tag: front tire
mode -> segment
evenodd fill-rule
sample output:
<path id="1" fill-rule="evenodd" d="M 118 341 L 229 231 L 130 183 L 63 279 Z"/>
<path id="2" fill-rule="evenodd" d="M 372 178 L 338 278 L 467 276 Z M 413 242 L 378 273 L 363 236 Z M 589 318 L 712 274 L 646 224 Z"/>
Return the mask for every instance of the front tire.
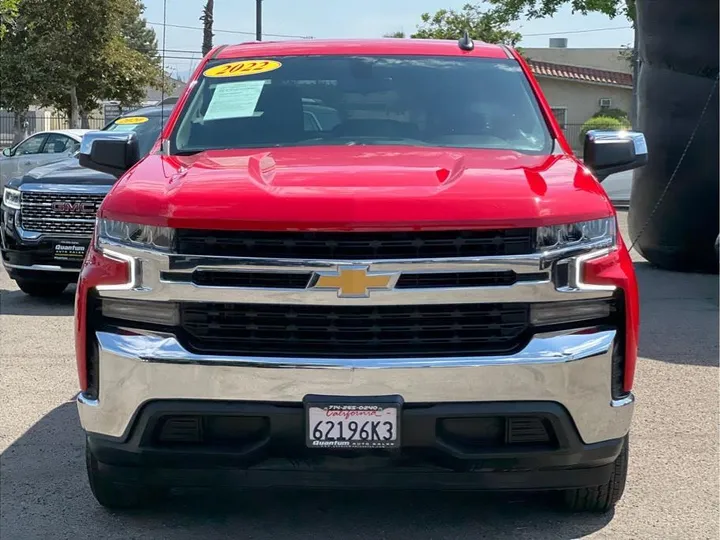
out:
<path id="1" fill-rule="evenodd" d="M 611 477 L 605 485 L 585 487 L 563 491 L 564 505 L 568 510 L 575 512 L 583 512 L 606 513 L 613 509 L 623 494 L 626 482 L 628 468 L 629 446 L 629 436 L 626 435 L 621 452 L 614 462 Z"/>
<path id="2" fill-rule="evenodd" d="M 89 484 L 92 492 L 95 498 L 99 504 L 106 508 L 115 510 L 140 508 L 149 502 L 149 496 L 147 492 L 142 486 L 130 484 L 124 484 L 116 483 L 102 468 L 100 463 L 95 457 L 86 443 L 86 465 Z"/>
<path id="3" fill-rule="evenodd" d="M 51 297 L 58 296 L 64 292 L 68 284 L 61 282 L 49 282 L 34 280 L 18 279 L 16 282 L 21 291 L 26 294 L 33 297 Z"/>

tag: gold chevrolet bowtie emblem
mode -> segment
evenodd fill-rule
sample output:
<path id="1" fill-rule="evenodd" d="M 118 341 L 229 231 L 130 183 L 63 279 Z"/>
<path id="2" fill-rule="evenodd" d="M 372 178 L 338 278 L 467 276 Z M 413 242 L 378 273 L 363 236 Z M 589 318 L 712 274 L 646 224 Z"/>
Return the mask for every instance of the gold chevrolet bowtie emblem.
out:
<path id="1" fill-rule="evenodd" d="M 369 296 L 371 290 L 387 290 L 392 289 L 397 280 L 398 274 L 390 273 L 370 273 L 367 266 L 348 266 L 338 268 L 337 272 L 317 272 L 315 282 L 313 288 L 318 289 L 337 290 L 338 297 L 347 297 L 364 298 Z"/>

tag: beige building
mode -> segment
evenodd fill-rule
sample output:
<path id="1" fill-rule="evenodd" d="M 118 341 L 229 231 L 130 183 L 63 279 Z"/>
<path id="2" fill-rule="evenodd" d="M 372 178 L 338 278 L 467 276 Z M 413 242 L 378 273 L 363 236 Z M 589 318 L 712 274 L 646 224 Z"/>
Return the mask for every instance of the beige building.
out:
<path id="1" fill-rule="evenodd" d="M 631 65 L 627 58 L 627 50 L 615 48 L 568 48 L 565 40 L 552 39 L 550 47 L 538 48 L 522 48 L 525 57 L 533 60 L 573 66 L 579 66 L 596 69 L 631 74 L 632 70 Z"/>
<path id="2" fill-rule="evenodd" d="M 529 64 L 569 141 L 577 149 L 580 144 L 581 125 L 601 109 L 620 109 L 630 114 L 632 98 L 632 79 L 631 66 L 621 49 L 596 49 L 568 48 L 561 46 L 523 49 L 523 53 L 528 60 Z M 563 40 L 551 40 L 551 43 L 562 44 Z"/>

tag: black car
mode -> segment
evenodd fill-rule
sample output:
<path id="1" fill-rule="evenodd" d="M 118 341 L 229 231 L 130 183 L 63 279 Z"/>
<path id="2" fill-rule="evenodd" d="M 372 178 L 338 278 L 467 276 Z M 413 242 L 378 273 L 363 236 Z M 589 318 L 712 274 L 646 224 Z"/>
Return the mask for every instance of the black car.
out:
<path id="1" fill-rule="evenodd" d="M 9 180 L 3 191 L 2 204 L 0 208 L 0 252 L 3 264 L 11 278 L 15 280 L 22 291 L 31 296 L 51 296 L 61 294 L 69 284 L 76 281 L 94 229 L 96 213 L 102 201 L 117 179 L 110 175 L 81 167 L 76 156 L 65 160 L 33 169 L 22 176 Z M 135 133 L 143 156 L 149 152 L 158 138 L 163 124 L 171 113 L 172 105 L 140 108 L 117 118 L 104 127 L 102 131 L 131 131 Z"/>

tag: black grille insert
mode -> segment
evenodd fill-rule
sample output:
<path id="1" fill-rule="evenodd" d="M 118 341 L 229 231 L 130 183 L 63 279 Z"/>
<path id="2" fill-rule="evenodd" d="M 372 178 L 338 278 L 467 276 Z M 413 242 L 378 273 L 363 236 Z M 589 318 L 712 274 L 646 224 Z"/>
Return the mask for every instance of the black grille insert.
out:
<path id="1" fill-rule="evenodd" d="M 211 271 L 206 271 L 198 270 L 193 273 L 192 279 L 193 283 L 202 286 L 243 287 L 304 289 L 307 285 L 311 277 L 311 273 L 287 273 L 253 272 Z"/>
<path id="2" fill-rule="evenodd" d="M 396 288 L 400 289 L 405 288 L 425 288 L 448 287 L 475 287 L 498 286 L 506 286 L 513 285 L 517 280 L 517 274 L 513 271 L 499 271 L 495 272 L 466 272 L 444 273 L 413 273 L 404 274 L 399 278 Z"/>
<path id="3" fill-rule="evenodd" d="M 528 339 L 529 317 L 529 304 L 472 304 L 404 306 L 328 306 L 261 304 L 185 303 L 181 305 L 181 327 L 189 348 L 200 353 L 320 357 L 375 358 L 446 356 L 510 353 L 522 347 Z"/>
<path id="4" fill-rule="evenodd" d="M 527 254 L 532 253 L 534 248 L 534 229 L 526 228 L 496 230 L 384 232 L 274 232 L 214 231 L 179 229 L 176 233 L 176 249 L 179 254 L 209 256 L 220 255 L 241 257 L 348 260 L 435 258 L 493 256 Z"/>

